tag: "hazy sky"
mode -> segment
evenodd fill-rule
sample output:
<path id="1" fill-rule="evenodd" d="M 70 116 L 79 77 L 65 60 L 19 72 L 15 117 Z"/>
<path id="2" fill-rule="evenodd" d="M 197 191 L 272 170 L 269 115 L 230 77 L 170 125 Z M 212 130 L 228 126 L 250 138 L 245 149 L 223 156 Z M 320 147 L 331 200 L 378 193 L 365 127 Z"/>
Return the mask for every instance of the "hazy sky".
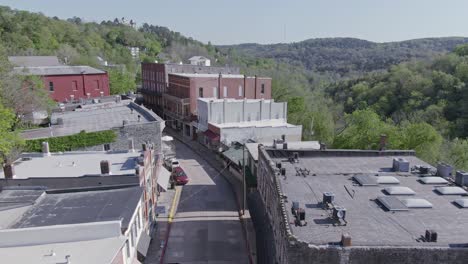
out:
<path id="1" fill-rule="evenodd" d="M 282 0 L 146 0 L 0 0 L 0 5 L 6 5 L 18 9 L 41 12 L 49 16 L 57 16 L 61 18 L 80 17 L 88 21 L 112 20 L 117 17 L 137 20 L 137 24 L 147 23 L 164 26 L 204 42 L 210 41 L 214 44 L 261 43 L 294 42 L 310 38 L 335 37 L 355 37 L 379 42 L 394 41 L 427 37 L 456 36 L 468 36 L 468 0 L 462 0 Z"/>

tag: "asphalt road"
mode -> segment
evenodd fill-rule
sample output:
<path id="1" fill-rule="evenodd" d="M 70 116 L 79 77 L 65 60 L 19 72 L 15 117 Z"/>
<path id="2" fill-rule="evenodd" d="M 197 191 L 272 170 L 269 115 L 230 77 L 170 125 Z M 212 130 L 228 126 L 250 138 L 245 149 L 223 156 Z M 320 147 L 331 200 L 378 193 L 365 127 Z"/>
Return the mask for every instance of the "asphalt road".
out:
<path id="1" fill-rule="evenodd" d="M 165 256 L 164 263 L 207 263 L 211 264 L 249 263 L 247 249 L 238 213 L 234 195 L 227 181 L 214 169 L 199 156 L 186 146 L 176 141 L 176 155 L 189 178 L 190 182 L 183 187 L 169 237 Z"/>

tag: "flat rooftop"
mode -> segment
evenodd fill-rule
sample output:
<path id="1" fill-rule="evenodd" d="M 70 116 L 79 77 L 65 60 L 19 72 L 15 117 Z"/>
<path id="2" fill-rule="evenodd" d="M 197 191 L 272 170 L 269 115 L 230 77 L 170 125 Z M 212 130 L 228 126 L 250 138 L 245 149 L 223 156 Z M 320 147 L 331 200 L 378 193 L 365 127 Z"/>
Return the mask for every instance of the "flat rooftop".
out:
<path id="1" fill-rule="evenodd" d="M 430 184 L 424 184 L 419 181 L 423 176 L 408 172 L 392 172 L 392 166 L 393 158 L 403 158 L 410 162 L 410 167 L 417 165 L 430 166 L 415 156 L 383 154 L 385 155 L 354 152 L 338 151 L 334 154 L 334 150 L 323 151 L 327 154 L 322 155 L 320 151 L 298 151 L 300 156 L 298 164 L 289 162 L 288 157 L 291 153 L 269 149 L 268 153 L 273 162 L 281 162 L 282 167 L 286 169 L 286 177 L 278 176 L 279 181 L 282 192 L 287 198 L 285 204 L 291 232 L 300 240 L 317 245 L 327 245 L 339 243 L 342 234 L 347 233 L 351 236 L 353 246 L 413 246 L 422 247 L 431 246 L 454 247 L 462 245 L 466 245 L 468 233 L 468 209 L 463 209 L 453 204 L 454 200 L 464 197 L 460 195 L 441 195 L 433 189 L 440 185 Z M 432 208 L 409 208 L 405 211 L 388 211 L 376 198 L 383 197 L 395 197 L 402 201 L 409 198 L 422 198 L 432 204 Z M 336 221 L 331 220 L 331 211 L 322 208 L 322 196 L 324 192 L 331 192 L 335 194 L 335 204 L 346 208 L 347 225 L 336 225 Z M 362 186 L 355 181 L 353 176 L 366 175 L 370 177 L 393 176 L 398 180 L 399 184 L 379 184 L 372 186 Z M 307 225 L 302 227 L 294 225 L 291 209 L 293 201 L 298 201 L 301 208 L 305 209 Z M 383 189 L 390 186 L 399 187 L 408 187 L 415 191 L 415 195 L 389 195 Z M 434 243 L 420 242 L 427 229 L 434 229 L 438 234 L 438 241 Z M 299 170 L 310 170 L 305 177 Z"/>
<path id="2" fill-rule="evenodd" d="M 211 97 L 205 97 L 201 98 L 197 98 L 197 100 L 198 100 L 209 103 L 210 102 L 222 103 L 223 102 L 244 102 L 253 103 L 262 101 L 266 103 L 268 103 L 275 102 L 274 100 L 275 99 L 242 99 L 226 98 L 220 99 L 215 97 L 209 98 Z M 277 103 L 284 103 L 282 102 L 276 102 Z"/>
<path id="3" fill-rule="evenodd" d="M 298 150 L 305 150 L 320 149 L 320 145 L 318 141 L 287 141 L 288 147 L 288 148 Z M 271 147 L 273 146 L 272 142 L 263 142 L 265 143 L 259 142 L 261 143 L 246 143 L 245 145 L 250 154 L 251 154 L 252 158 L 256 161 L 258 160 L 258 145 L 261 144 L 267 147 Z M 282 144 L 280 144 L 280 147 L 282 147 Z"/>
<path id="4" fill-rule="evenodd" d="M 14 67 L 13 70 L 14 73 L 22 75 L 27 75 L 48 76 L 71 75 L 104 74 L 107 72 L 88 66 L 73 66 L 61 65 L 59 66 L 39 66 L 29 67 L 31 66 L 23 67 Z"/>
<path id="5" fill-rule="evenodd" d="M 258 127 L 256 128 L 265 127 L 286 127 L 291 128 L 298 127 L 298 126 L 287 123 L 284 119 L 268 119 L 270 120 L 266 120 L 250 121 L 244 122 L 222 123 L 222 124 L 210 122 L 208 123 L 212 125 L 219 128 L 239 128 Z"/>
<path id="6" fill-rule="evenodd" d="M 92 132 L 101 131 L 123 126 L 123 121 L 126 120 L 128 125 L 152 122 L 161 120 L 157 115 L 150 111 L 137 105 L 130 100 L 123 100 L 119 102 L 111 102 L 82 105 L 72 111 L 54 112 L 51 118 L 52 126 L 48 128 L 44 128 L 28 130 L 21 133 L 22 137 L 26 139 L 32 139 L 54 137 L 76 134 L 83 130 L 87 132 Z M 63 124 L 56 124 L 59 117 L 63 122 Z M 140 115 L 140 121 L 137 120 Z"/>
<path id="7" fill-rule="evenodd" d="M 111 176 L 115 175 L 134 174 L 140 152 L 116 152 L 94 151 L 77 151 L 75 152 L 53 153 L 49 156 L 44 157 L 41 153 L 24 153 L 19 160 L 14 163 L 14 167 L 16 176 L 15 179 L 21 179 L 45 177 L 51 178 L 62 177 L 78 177 L 86 175 L 101 175 L 100 164 L 101 160 L 109 160 Z M 0 179 L 4 177 L 4 172 L 0 169 Z"/>
<path id="8" fill-rule="evenodd" d="M 8 228 L 12 229 L 60 225 L 80 224 L 85 223 L 112 221 L 121 221 L 122 228 L 126 229 L 137 206 L 140 201 L 143 191 L 140 186 L 131 187 L 116 189 L 87 191 L 76 192 L 50 193 L 45 191 L 32 202 L 33 204 L 18 218 Z M 24 193 L 24 190 L 2 190 L 0 193 L 0 203 L 7 203 L 12 200 L 10 198 L 15 192 Z"/>
<path id="9" fill-rule="evenodd" d="M 199 77 L 206 78 L 218 78 L 219 76 L 219 74 L 204 73 L 170 73 L 168 74 L 177 76 L 193 78 Z M 244 75 L 238 74 L 221 74 L 222 78 L 244 78 Z M 270 79 L 272 78 L 266 77 L 257 77 L 259 79 Z M 249 78 L 254 78 L 256 77 L 249 76 L 246 77 Z"/>

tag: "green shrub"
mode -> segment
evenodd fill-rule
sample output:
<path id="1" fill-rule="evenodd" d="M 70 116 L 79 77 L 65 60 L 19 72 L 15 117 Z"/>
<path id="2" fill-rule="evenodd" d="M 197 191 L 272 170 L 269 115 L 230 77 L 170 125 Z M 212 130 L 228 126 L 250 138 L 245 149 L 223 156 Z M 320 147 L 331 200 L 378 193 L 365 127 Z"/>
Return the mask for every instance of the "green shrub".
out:
<path id="1" fill-rule="evenodd" d="M 77 134 L 68 136 L 47 138 L 28 140 L 26 142 L 25 151 L 30 152 L 42 152 L 42 142 L 47 141 L 51 152 L 69 151 L 74 150 L 81 148 L 99 145 L 116 141 L 116 134 L 111 130 L 105 130 L 107 131 L 92 132 L 86 133 L 84 130 Z"/>

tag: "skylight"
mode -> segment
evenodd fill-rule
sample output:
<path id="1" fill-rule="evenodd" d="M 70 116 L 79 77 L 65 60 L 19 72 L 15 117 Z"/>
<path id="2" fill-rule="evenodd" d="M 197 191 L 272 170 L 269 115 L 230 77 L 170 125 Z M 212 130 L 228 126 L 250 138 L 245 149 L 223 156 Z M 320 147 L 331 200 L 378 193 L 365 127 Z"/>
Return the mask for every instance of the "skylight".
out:
<path id="1" fill-rule="evenodd" d="M 416 194 L 413 190 L 408 187 L 402 187 L 398 186 L 400 187 L 390 187 L 384 188 L 385 192 L 389 194 L 390 195 L 412 195 Z"/>

